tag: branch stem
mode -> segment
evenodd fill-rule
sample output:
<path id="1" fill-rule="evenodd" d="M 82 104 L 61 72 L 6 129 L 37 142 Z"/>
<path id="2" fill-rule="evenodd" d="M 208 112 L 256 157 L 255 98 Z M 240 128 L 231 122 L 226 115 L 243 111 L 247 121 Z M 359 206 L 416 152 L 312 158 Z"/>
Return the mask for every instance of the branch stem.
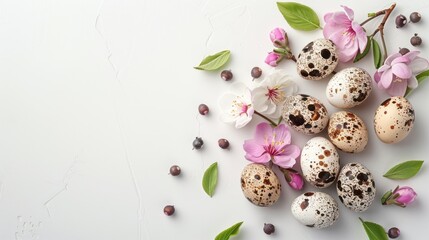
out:
<path id="1" fill-rule="evenodd" d="M 277 124 L 273 121 L 267 117 L 260 113 L 256 111 L 254 111 L 254 113 L 267 121 L 272 125 L 276 127 L 279 125 Z"/>

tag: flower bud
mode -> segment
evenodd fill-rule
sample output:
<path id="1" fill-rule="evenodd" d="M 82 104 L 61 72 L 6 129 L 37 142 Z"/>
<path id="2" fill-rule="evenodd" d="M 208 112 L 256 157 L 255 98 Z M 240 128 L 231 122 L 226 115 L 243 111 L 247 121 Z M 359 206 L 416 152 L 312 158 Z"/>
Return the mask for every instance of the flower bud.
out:
<path id="1" fill-rule="evenodd" d="M 407 186 L 403 187 L 399 187 L 399 186 L 393 190 L 394 191 L 390 190 L 384 194 L 381 200 L 382 204 L 385 205 L 389 205 L 394 204 L 401 207 L 405 207 L 410 204 L 414 201 L 417 195 L 414 190 L 410 187 Z"/>
<path id="2" fill-rule="evenodd" d="M 274 52 L 270 52 L 267 56 L 265 60 L 265 63 L 273 67 L 276 67 L 278 64 L 283 58 L 280 54 Z"/>
<path id="3" fill-rule="evenodd" d="M 288 40 L 287 35 L 284 29 L 280 28 L 274 28 L 270 33 L 270 38 L 273 43 L 275 47 L 286 47 L 288 44 Z"/>
<path id="4" fill-rule="evenodd" d="M 290 168 L 286 169 L 282 168 L 281 170 L 283 173 L 287 182 L 290 187 L 296 190 L 300 190 L 303 188 L 304 184 L 304 182 L 302 176 L 295 170 Z"/>

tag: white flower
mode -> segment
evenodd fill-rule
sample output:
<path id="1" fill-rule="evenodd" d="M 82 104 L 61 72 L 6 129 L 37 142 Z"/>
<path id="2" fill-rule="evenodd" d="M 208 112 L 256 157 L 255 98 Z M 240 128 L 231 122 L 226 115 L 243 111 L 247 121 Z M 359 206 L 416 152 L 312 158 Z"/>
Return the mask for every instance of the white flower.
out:
<path id="1" fill-rule="evenodd" d="M 231 87 L 230 91 L 222 96 L 219 101 L 219 105 L 222 111 L 221 120 L 228 123 L 235 122 L 235 127 L 238 128 L 244 127 L 245 125 L 251 121 L 254 111 L 252 103 L 251 90 L 242 83 L 234 83 Z"/>
<path id="2" fill-rule="evenodd" d="M 266 77 L 261 83 L 260 86 L 253 89 L 252 94 L 252 102 L 253 102 L 255 111 L 270 117 L 273 118 L 279 118 L 281 114 L 281 109 L 286 97 L 286 96 L 295 94 L 297 91 L 297 86 L 284 71 L 275 71 L 275 72 Z"/>

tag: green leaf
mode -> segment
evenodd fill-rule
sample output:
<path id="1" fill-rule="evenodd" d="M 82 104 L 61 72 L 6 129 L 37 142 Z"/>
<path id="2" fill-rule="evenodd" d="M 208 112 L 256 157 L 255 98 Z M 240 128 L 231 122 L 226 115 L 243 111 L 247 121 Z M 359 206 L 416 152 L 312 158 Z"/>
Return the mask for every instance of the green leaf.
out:
<path id="1" fill-rule="evenodd" d="M 193 68 L 200 70 L 206 70 L 210 71 L 219 69 L 220 68 L 224 65 L 226 64 L 230 57 L 230 52 L 229 50 L 225 50 L 212 55 L 210 55 L 203 59 L 199 65 Z"/>
<path id="2" fill-rule="evenodd" d="M 227 229 L 226 229 L 220 233 L 216 236 L 215 240 L 226 240 L 230 239 L 230 237 L 235 235 L 238 234 L 240 226 L 241 226 L 243 222 L 238 222 L 240 223 L 237 223 Z"/>
<path id="3" fill-rule="evenodd" d="M 218 171 L 217 162 L 216 162 L 209 166 L 205 172 L 203 177 L 202 184 L 204 191 L 211 197 L 213 196 L 215 188 L 217 184 L 218 175 Z"/>
<path id="4" fill-rule="evenodd" d="M 279 10 L 285 19 L 291 27 L 297 30 L 309 31 L 314 30 L 319 28 L 321 29 L 319 20 L 318 16 L 313 9 L 305 5 L 300 4 L 295 2 L 276 2 Z"/>
<path id="5" fill-rule="evenodd" d="M 374 65 L 376 69 L 380 68 L 383 62 L 381 54 L 381 51 L 378 42 L 373 38 L 371 41 L 373 49 L 373 51 Z"/>
<path id="6" fill-rule="evenodd" d="M 421 74 L 416 75 L 417 80 L 419 85 L 420 85 L 420 83 L 428 77 L 429 77 L 429 70 L 426 70 L 426 71 L 419 73 Z M 407 90 L 405 94 L 406 97 L 410 95 L 409 94 L 414 90 L 410 88 L 407 88 Z"/>
<path id="7" fill-rule="evenodd" d="M 382 205 L 385 205 L 387 200 L 391 197 L 393 193 L 392 190 L 387 191 L 382 197 L 381 200 Z"/>
<path id="8" fill-rule="evenodd" d="M 367 38 L 368 39 L 366 47 L 362 53 L 358 53 L 355 58 L 353 62 L 355 63 L 359 61 L 363 58 L 368 54 L 371 47 L 371 39 L 368 35 Z"/>
<path id="9" fill-rule="evenodd" d="M 384 177 L 392 179 L 408 179 L 414 176 L 418 173 L 422 166 L 424 162 L 425 161 L 419 160 L 410 160 L 412 161 L 408 161 L 398 164 L 390 169 L 390 170 L 383 175 Z"/>
<path id="10" fill-rule="evenodd" d="M 386 232 L 384 228 L 381 226 L 377 224 L 372 222 L 364 221 L 360 218 L 359 218 L 363 225 L 369 239 L 370 240 L 388 240 L 388 237 Z"/>

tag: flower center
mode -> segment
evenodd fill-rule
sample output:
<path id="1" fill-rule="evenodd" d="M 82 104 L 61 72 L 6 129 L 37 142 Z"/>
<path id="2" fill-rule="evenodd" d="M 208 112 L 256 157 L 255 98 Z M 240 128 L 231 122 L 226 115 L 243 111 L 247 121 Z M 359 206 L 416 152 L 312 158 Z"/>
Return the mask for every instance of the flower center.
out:
<path id="1" fill-rule="evenodd" d="M 251 104 L 244 103 L 242 97 L 238 96 L 237 97 L 235 100 L 233 100 L 230 114 L 233 116 L 240 116 L 243 114 L 248 115 L 247 110 L 248 112 L 249 107 L 251 107 Z"/>
<path id="2" fill-rule="evenodd" d="M 277 141 L 275 141 L 275 133 L 270 142 L 270 139 L 266 138 L 266 141 L 268 144 L 264 146 L 265 151 L 272 156 L 276 156 L 281 154 L 285 151 L 284 150 L 282 146 L 284 145 L 284 141 L 283 140 Z"/>
<path id="3" fill-rule="evenodd" d="M 268 92 L 264 95 L 267 96 L 269 100 L 276 104 L 277 104 L 283 101 L 285 96 L 284 92 L 280 91 L 279 87 L 277 86 L 273 87 L 275 88 L 267 88 Z"/>

